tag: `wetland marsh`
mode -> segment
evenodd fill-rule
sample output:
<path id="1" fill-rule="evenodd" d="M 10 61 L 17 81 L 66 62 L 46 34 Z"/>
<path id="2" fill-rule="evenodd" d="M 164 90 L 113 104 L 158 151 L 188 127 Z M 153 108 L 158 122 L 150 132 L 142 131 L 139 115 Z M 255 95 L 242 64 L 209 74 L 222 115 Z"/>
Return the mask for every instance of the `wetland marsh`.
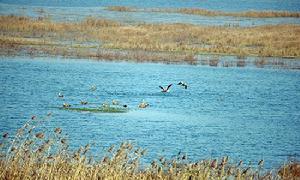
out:
<path id="1" fill-rule="evenodd" d="M 36 1 L 18 0 L 13 2 L 0 0 L 0 131 L 3 135 L 0 143 L 0 179 L 40 178 L 107 179 L 170 179 L 217 178 L 246 179 L 281 178 L 286 179 L 299 178 L 300 140 L 300 17 L 300 5 L 298 0 L 279 1 L 232 1 L 168 1 L 97 1 L 92 0 L 60 1 Z M 159 86 L 165 87 L 171 84 L 169 92 L 163 94 Z M 178 82 L 184 82 L 185 87 L 179 86 Z"/>

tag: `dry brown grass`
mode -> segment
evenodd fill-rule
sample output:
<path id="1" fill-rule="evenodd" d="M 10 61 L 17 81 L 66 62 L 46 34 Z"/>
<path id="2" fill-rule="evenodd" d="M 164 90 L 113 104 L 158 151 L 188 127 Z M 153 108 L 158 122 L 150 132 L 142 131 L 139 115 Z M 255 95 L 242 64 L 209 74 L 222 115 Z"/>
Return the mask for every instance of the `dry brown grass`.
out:
<path id="1" fill-rule="evenodd" d="M 282 166 L 278 172 L 279 176 L 283 178 L 281 179 L 287 180 L 300 179 L 300 164 L 298 163 L 293 163 L 286 165 Z"/>
<path id="2" fill-rule="evenodd" d="M 108 6 L 110 7 L 106 7 L 105 9 L 111 11 L 128 12 L 135 12 L 136 10 L 136 8 L 125 6 Z"/>
<path id="3" fill-rule="evenodd" d="M 0 16 L 0 29 L 1 55 L 10 52 L 12 47 L 21 47 L 24 49 L 36 49 L 54 55 L 65 55 L 88 57 L 104 59 L 131 59 L 145 61 L 185 62 L 195 61 L 195 54 L 212 54 L 219 55 L 228 54 L 240 56 L 293 57 L 300 57 L 300 25 L 274 25 L 255 27 L 242 28 L 242 27 L 199 26 L 187 24 L 151 24 L 129 25 L 123 24 L 110 20 L 90 18 L 78 23 L 63 23 L 53 22 L 43 19 L 31 19 L 26 17 L 6 16 Z"/>
<path id="4" fill-rule="evenodd" d="M 293 17 L 298 18 L 300 17 L 300 13 L 298 12 L 278 11 L 256 11 L 236 12 L 230 12 L 216 11 L 212 11 L 203 9 L 195 8 L 179 8 L 181 9 L 171 10 L 171 11 L 179 13 L 188 14 L 198 15 L 207 16 L 225 16 L 242 17 L 261 18 L 266 18 L 285 17 Z"/>
<path id="5" fill-rule="evenodd" d="M 189 160 L 187 155 L 180 153 L 173 159 L 167 159 L 163 157 L 153 160 L 151 164 L 141 164 L 141 158 L 145 155 L 146 150 L 135 147 L 130 143 L 126 142 L 117 146 L 113 145 L 104 150 L 97 156 L 93 155 L 90 144 L 74 149 L 70 149 L 68 143 L 68 139 L 61 128 L 57 127 L 52 130 L 41 131 L 44 123 L 47 122 L 52 114 L 50 112 L 46 117 L 32 116 L 17 132 L 14 136 L 4 133 L 0 142 L 0 179 L 103 179 L 201 179 L 235 179 L 239 180 L 248 179 L 270 179 L 274 178 L 293 179 L 299 178 L 299 170 L 300 165 L 296 163 L 289 164 L 281 168 L 273 174 L 263 168 L 264 164 L 263 160 L 259 161 L 256 165 L 244 166 L 242 162 L 238 163 L 234 163 L 229 157 L 225 157 L 218 159 L 204 160 L 193 162 Z"/>
<path id="6" fill-rule="evenodd" d="M 105 9 L 112 11 L 129 12 L 135 12 L 139 11 L 148 12 L 156 12 L 175 13 L 190 14 L 194 15 L 209 16 L 226 16 L 241 17 L 262 18 L 267 18 L 286 17 L 290 17 L 299 18 L 300 16 L 300 12 L 279 11 L 253 11 L 235 12 L 231 12 L 215 11 L 197 8 L 149 8 L 143 9 L 126 6 L 110 6 Z"/>

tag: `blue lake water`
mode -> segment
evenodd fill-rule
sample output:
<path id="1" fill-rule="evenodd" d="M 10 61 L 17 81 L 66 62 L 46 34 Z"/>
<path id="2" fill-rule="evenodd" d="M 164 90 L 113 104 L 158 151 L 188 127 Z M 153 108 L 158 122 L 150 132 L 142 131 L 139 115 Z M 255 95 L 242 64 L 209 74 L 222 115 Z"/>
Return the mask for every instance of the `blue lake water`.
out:
<path id="1" fill-rule="evenodd" d="M 117 12 L 105 10 L 105 6 L 112 5 L 117 5 L 113 0 L 110 5 L 103 3 L 98 6 L 76 7 L 67 7 L 62 4 L 58 7 L 53 7 L 55 3 L 52 6 L 43 1 L 38 1 L 46 4 L 35 3 L 39 6 L 28 6 L 34 3 L 8 4 L 0 2 L 0 15 L 8 15 L 12 14 L 22 16 L 28 16 L 36 18 L 39 17 L 45 17 L 55 21 L 72 22 L 76 22 L 81 21 L 90 16 L 109 19 L 131 24 L 142 23 L 187 23 L 199 25 L 222 25 L 248 26 L 270 25 L 283 24 L 300 24 L 300 18 L 284 18 L 280 17 L 276 18 L 256 18 L 234 17 L 225 17 L 221 16 L 215 17 L 169 13 L 145 12 Z M 208 3 L 203 5 L 196 5 L 189 1 L 187 1 L 186 5 L 181 3 L 177 4 L 176 3 L 157 6 L 154 0 L 150 3 L 154 3 L 147 6 L 143 3 L 129 4 L 134 2 L 128 0 L 128 4 L 123 5 L 134 5 L 136 7 L 142 6 L 149 7 L 191 7 L 196 7 L 216 10 L 229 11 L 255 10 L 277 10 L 300 11 L 300 1 L 285 1 L 286 3 L 278 3 L 278 9 L 276 5 L 269 6 L 267 4 L 274 1 L 265 1 L 266 9 L 263 9 L 264 6 L 259 3 L 254 7 L 247 9 L 243 8 L 243 5 L 248 3 L 240 3 L 236 6 L 229 6 L 237 9 L 228 9 L 229 7 L 223 5 L 215 6 L 210 5 L 211 1 L 204 1 Z M 54 1 L 62 3 L 64 1 Z M 212 7 L 220 8 L 218 9 L 213 9 Z M 118 5 L 123 4 L 120 1 Z M 73 5 L 71 3 L 66 5 Z M 233 4 L 232 2 L 227 4 Z M 292 8 L 291 4 L 294 5 Z"/>
<path id="2" fill-rule="evenodd" d="M 55 1 L 51 0 L 42 0 L 44 1 L 36 0 L 13 0 L 15 1 L 7 0 L 0 0 L 0 2 L 4 3 L 25 5 L 38 6 L 44 6 L 79 7 L 85 7 L 108 6 L 132 6 L 144 8 L 153 7 L 171 7 L 175 8 L 186 7 L 194 7 L 214 10 L 231 11 L 259 10 L 275 10 L 296 11 L 300 11 L 300 1 L 296 0 L 162 0 L 146 0 L 142 1 L 136 0 L 126 0 L 122 1 L 118 0 L 65 0 L 59 0 Z"/>
<path id="3" fill-rule="evenodd" d="M 141 64 L 121 62 L 109 62 L 82 60 L 71 60 L 52 58 L 1 57 L 0 64 L 0 132 L 7 132 L 12 133 L 33 115 L 44 116 L 49 112 L 53 113 L 52 118 L 43 125 L 47 130 L 51 130 L 55 127 L 60 127 L 68 134 L 72 148 L 94 142 L 97 149 L 128 140 L 138 146 L 148 149 L 146 161 L 162 155 L 170 158 L 180 151 L 188 154 L 190 160 L 195 160 L 219 157 L 229 155 L 232 159 L 256 162 L 264 158 L 267 167 L 277 167 L 288 159 L 300 159 L 300 71 L 274 69 L 209 67 L 185 65 L 169 65 L 145 63 Z M 104 102 L 111 102 L 114 98 L 129 106 L 130 112 L 119 114 L 84 113 L 59 110 L 54 107 L 61 107 L 64 101 L 78 107 L 80 100 L 86 100 L 96 107 Z M 174 83 L 170 93 L 164 94 L 160 92 L 159 85 L 166 85 Z M 145 109 L 138 109 L 138 105 L 143 99 L 150 103 L 150 107 Z M 175 85 L 180 81 L 186 81 L 189 86 L 187 90 Z M 65 95 L 64 100 L 57 97 L 59 91 Z M 93 92 L 89 90 L 92 85 L 97 85 L 97 90 Z"/>

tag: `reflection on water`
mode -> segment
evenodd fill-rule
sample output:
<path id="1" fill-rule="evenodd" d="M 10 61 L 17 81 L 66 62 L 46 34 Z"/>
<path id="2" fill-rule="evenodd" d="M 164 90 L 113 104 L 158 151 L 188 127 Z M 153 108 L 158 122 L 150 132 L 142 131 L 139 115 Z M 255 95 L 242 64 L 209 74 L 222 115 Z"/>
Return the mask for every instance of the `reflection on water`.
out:
<path id="1" fill-rule="evenodd" d="M 0 97 L 1 101 L 0 112 L 0 132 L 13 132 L 34 114 L 40 116 L 45 115 L 49 112 L 53 113 L 51 120 L 46 122 L 45 128 L 49 130 L 59 126 L 67 133 L 70 138 L 71 147 L 77 147 L 86 143 L 95 142 L 97 147 L 106 146 L 126 140 L 130 140 L 135 144 L 149 150 L 146 160 L 163 155 L 170 157 L 181 151 L 187 153 L 192 160 L 229 155 L 234 159 L 255 162 L 263 158 L 266 162 L 266 166 L 277 166 L 289 158 L 295 158 L 299 159 L 300 155 L 300 72 L 291 70 L 262 69 L 252 68 L 219 68 L 198 66 L 180 65 L 146 64 L 102 62 L 91 61 L 38 58 L 34 59 L 2 57 L 0 63 Z M 56 108 L 67 102 L 71 104 L 79 104 L 81 100 L 86 100 L 96 106 L 106 101 L 111 102 L 114 98 L 130 107 L 129 113 L 116 114 L 84 113 L 60 110 Z M 170 82 L 174 84 L 169 94 L 160 93 L 159 85 L 167 86 Z M 137 109 L 138 103 L 144 99 L 150 104 L 149 108 L 143 109 Z M 186 81 L 189 85 L 187 91 L 176 84 L 180 81 Z M 57 98 L 59 92 L 64 93 L 64 98 Z M 96 85 L 96 91 L 90 91 L 91 85 Z"/>
<path id="2" fill-rule="evenodd" d="M 287 58 L 275 57 L 262 57 L 232 56 L 228 55 L 228 56 L 206 55 L 198 55 L 197 58 L 197 64 L 205 66 L 224 67 L 247 67 L 265 68 L 284 69 L 300 69 L 300 62 L 298 58 L 293 58 L 285 57 Z"/>

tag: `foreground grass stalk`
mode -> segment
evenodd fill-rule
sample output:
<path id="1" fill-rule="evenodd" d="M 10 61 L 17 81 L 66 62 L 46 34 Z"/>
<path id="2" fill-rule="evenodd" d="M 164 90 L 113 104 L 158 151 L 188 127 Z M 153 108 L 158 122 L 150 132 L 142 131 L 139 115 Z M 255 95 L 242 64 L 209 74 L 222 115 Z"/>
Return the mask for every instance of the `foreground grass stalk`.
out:
<path id="1" fill-rule="evenodd" d="M 6 132 L 1 140 L 0 179 L 75 179 L 112 179 L 116 180 L 131 179 L 184 179 L 188 180 L 193 179 L 235 179 L 239 180 L 260 179 L 300 179 L 300 164 L 295 162 L 284 165 L 279 170 L 273 170 L 275 173 L 268 171 L 263 171 L 263 160 L 259 161 L 256 166 L 243 166 L 242 161 L 237 165 L 226 156 L 220 159 L 204 160 L 194 162 L 189 160 L 186 154 L 179 154 L 173 159 L 168 159 L 161 157 L 155 160 L 144 168 L 140 168 L 139 164 L 141 159 L 145 153 L 143 149 L 134 147 L 131 143 L 127 142 L 121 143 L 118 147 L 112 146 L 106 149 L 99 159 L 94 157 L 90 151 L 90 145 L 73 150 L 69 149 L 61 129 L 57 128 L 50 132 L 49 131 L 43 132 L 44 136 L 40 135 L 39 127 L 35 126 L 42 120 L 28 121 L 28 125 L 21 128 L 23 133 L 17 133 L 19 136 L 9 137 Z M 34 125 L 36 129 L 29 131 Z M 11 149 L 9 153 L 5 153 L 7 149 Z M 14 149 L 10 148 L 12 144 Z"/>

